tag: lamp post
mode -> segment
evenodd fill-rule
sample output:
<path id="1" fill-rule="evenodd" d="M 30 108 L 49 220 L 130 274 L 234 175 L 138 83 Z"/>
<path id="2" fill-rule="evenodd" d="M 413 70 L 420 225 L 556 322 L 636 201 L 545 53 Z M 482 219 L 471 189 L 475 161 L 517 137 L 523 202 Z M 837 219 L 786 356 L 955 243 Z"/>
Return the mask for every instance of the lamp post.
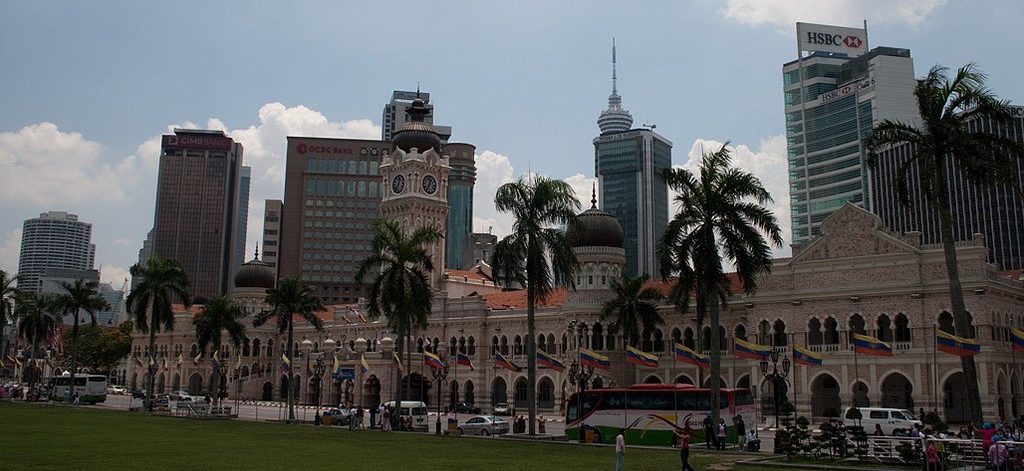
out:
<path id="1" fill-rule="evenodd" d="M 770 381 L 773 387 L 773 406 L 775 418 L 775 427 L 779 427 L 780 392 L 780 387 L 788 383 L 787 377 L 790 371 L 791 362 L 788 357 L 783 357 L 781 361 L 781 372 L 779 368 L 779 352 L 773 348 L 770 354 L 771 364 L 771 370 L 769 373 L 769 364 L 768 360 L 762 359 L 759 363 L 760 369 L 763 375 L 762 388 L 764 383 Z"/>
<path id="2" fill-rule="evenodd" d="M 312 353 L 312 343 L 308 338 L 301 343 L 302 349 L 306 358 L 306 363 L 307 371 L 312 374 L 313 382 L 316 386 L 316 393 L 314 396 L 315 413 L 314 422 L 319 423 L 319 405 L 320 381 L 325 372 L 326 367 L 322 352 Z"/>
<path id="3" fill-rule="evenodd" d="M 584 366 L 579 363 L 578 359 L 574 359 L 568 369 L 568 381 L 573 385 L 577 387 L 577 416 L 581 418 L 582 412 L 580 409 L 582 396 L 585 391 L 590 380 L 594 374 L 594 366 Z M 581 426 L 579 437 L 580 443 L 584 442 L 584 434 Z"/>
<path id="4" fill-rule="evenodd" d="M 437 388 L 436 420 L 435 427 L 435 435 L 441 435 L 441 414 L 440 416 L 442 397 L 442 390 L 449 371 L 449 363 L 445 361 L 442 368 L 431 368 L 431 372 L 434 379 L 438 383 Z"/>
<path id="5" fill-rule="evenodd" d="M 330 360 L 332 369 L 334 360 L 336 354 L 337 342 L 329 337 L 323 343 L 323 360 L 325 371 L 326 373 L 327 363 Z M 322 393 L 322 384 L 318 382 L 318 397 L 317 406 L 319 409 L 320 405 L 319 395 Z M 338 371 L 331 371 L 332 378 L 337 375 Z M 331 354 L 330 358 L 325 357 L 327 354 Z M 333 379 L 331 384 L 333 387 Z"/>
<path id="6" fill-rule="evenodd" d="M 223 400 L 226 396 L 227 384 L 227 379 L 226 377 L 228 369 L 228 365 L 226 360 L 217 359 L 215 369 L 218 374 L 219 380 L 219 391 L 217 395 L 217 403 L 221 406 L 223 406 Z"/>

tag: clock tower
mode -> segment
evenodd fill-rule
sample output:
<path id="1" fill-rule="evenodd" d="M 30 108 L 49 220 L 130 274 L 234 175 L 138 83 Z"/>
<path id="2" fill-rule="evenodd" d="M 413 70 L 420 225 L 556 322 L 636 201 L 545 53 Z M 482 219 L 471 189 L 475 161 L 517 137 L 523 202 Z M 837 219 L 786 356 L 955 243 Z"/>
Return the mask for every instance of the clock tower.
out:
<path id="1" fill-rule="evenodd" d="M 423 100 L 417 97 L 406 111 L 411 118 L 394 134 L 392 152 L 384 158 L 380 168 L 384 181 L 384 188 L 381 209 L 382 219 L 399 222 L 405 232 L 410 233 L 421 227 L 433 227 L 445 237 L 449 211 L 449 206 L 447 202 L 448 178 L 450 170 L 449 157 L 441 155 L 441 140 L 434 128 L 423 119 L 430 112 Z M 443 238 L 426 247 L 435 268 L 430 275 L 432 285 L 435 289 L 442 290 L 441 281 L 444 270 L 446 242 Z"/>

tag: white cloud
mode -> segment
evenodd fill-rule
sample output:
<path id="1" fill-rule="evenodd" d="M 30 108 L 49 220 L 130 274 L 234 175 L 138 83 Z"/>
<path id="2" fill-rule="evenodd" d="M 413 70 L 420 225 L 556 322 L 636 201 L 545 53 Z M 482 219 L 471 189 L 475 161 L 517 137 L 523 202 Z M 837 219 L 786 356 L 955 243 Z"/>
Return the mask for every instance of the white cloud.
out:
<path id="1" fill-rule="evenodd" d="M 5 234 L 0 242 L 0 269 L 3 269 L 10 276 L 16 274 L 18 268 L 20 248 L 22 233 L 22 229 L 14 229 Z"/>
<path id="2" fill-rule="evenodd" d="M 100 281 L 103 283 L 109 283 L 114 289 L 120 289 L 127 278 L 130 282 L 131 276 L 129 272 L 126 268 L 110 265 L 102 265 L 99 267 L 100 275 Z"/>
<path id="3" fill-rule="evenodd" d="M 784 242 L 783 248 L 774 250 L 776 256 L 789 256 L 791 252 L 789 245 L 791 241 L 791 226 L 789 210 L 789 187 L 786 155 L 786 141 L 784 135 L 776 135 L 760 141 L 756 151 L 745 145 L 730 145 L 733 165 L 757 176 L 775 201 L 770 206 L 781 228 Z M 697 174 L 702 152 L 714 152 L 722 146 L 722 142 L 709 139 L 696 139 L 688 153 L 688 159 L 681 167 Z M 675 203 L 671 202 L 669 212 L 675 212 Z M 670 201 L 674 202 L 675 193 L 670 190 Z"/>
<path id="4" fill-rule="evenodd" d="M 510 233 L 514 221 L 508 213 L 498 213 L 494 206 L 495 194 L 500 185 L 514 181 L 514 169 L 508 157 L 486 149 L 481 153 L 475 155 L 477 178 L 474 188 L 473 232 L 491 232 L 501 237 Z"/>
<path id="5" fill-rule="evenodd" d="M 939 7 L 944 4 L 946 0 L 747 0 L 728 0 L 722 10 L 723 16 L 743 24 L 752 25 L 768 24 L 778 26 L 784 29 L 793 30 L 796 22 L 800 21 L 850 26 L 858 26 L 863 18 L 873 23 L 902 23 L 910 25 L 917 25 L 924 21 Z"/>

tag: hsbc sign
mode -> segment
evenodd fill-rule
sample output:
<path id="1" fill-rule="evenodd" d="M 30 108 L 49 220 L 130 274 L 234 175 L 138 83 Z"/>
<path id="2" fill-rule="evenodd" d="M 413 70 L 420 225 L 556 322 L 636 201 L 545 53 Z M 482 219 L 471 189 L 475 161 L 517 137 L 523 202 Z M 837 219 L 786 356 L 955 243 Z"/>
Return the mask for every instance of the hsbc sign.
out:
<path id="1" fill-rule="evenodd" d="M 798 50 L 813 52 L 819 51 L 824 52 L 844 53 L 852 57 L 858 56 L 867 52 L 867 40 L 866 29 L 841 27 L 837 26 L 803 23 L 797 23 Z"/>

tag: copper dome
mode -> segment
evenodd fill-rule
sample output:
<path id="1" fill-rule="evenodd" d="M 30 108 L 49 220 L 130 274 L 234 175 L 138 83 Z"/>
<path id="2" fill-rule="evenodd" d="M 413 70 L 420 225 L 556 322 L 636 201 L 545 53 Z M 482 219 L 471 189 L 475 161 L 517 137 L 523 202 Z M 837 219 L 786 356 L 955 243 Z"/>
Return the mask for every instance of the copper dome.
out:
<path id="1" fill-rule="evenodd" d="M 276 281 L 276 275 L 274 270 L 267 263 L 263 262 L 256 257 L 241 266 L 235 276 L 234 281 L 235 288 L 252 288 L 271 289 L 275 287 Z"/>

